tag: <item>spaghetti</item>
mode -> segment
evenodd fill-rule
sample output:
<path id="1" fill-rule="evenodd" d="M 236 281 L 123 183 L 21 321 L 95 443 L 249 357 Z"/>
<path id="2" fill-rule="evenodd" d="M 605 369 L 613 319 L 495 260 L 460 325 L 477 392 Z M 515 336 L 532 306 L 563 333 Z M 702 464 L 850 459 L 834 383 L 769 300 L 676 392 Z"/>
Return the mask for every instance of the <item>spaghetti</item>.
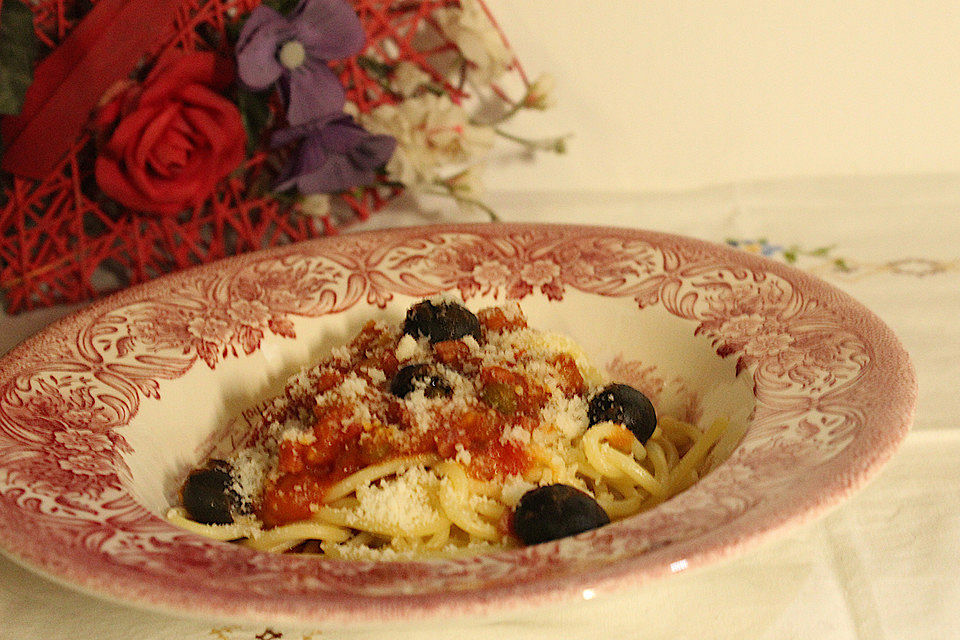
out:
<path id="1" fill-rule="evenodd" d="M 351 342 L 289 380 L 282 394 L 265 405 L 260 423 L 233 454 L 192 473 L 182 489 L 182 505 L 170 509 L 168 519 L 187 530 L 219 540 L 233 540 L 257 550 L 314 552 L 342 558 L 400 558 L 467 553 L 575 533 L 643 511 L 688 488 L 718 462 L 717 452 L 731 447 L 731 431 L 723 419 L 703 430 L 668 416 L 655 416 L 647 398 L 625 385 L 610 385 L 571 338 L 531 329 L 518 305 L 484 308 L 475 315 L 450 299 L 434 299 L 414 304 L 401 327 L 369 321 Z M 561 512 L 566 503 L 579 510 L 569 519 L 590 524 L 546 523 L 551 535 L 529 538 L 515 526 L 520 510 L 560 507 L 561 514 L 524 513 L 524 523 L 568 517 Z M 565 491 L 537 502 L 528 496 L 559 488 Z"/>

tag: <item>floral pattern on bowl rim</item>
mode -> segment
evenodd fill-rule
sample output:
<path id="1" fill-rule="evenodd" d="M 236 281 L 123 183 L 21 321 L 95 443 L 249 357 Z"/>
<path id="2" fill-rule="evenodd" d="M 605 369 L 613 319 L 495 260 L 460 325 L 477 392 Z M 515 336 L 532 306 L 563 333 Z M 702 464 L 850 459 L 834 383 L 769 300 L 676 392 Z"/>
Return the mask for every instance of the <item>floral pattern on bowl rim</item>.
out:
<path id="1" fill-rule="evenodd" d="M 309 624 L 352 623 L 488 614 L 641 583 L 725 557 L 834 506 L 871 478 L 894 452 L 911 425 L 917 386 L 908 356 L 891 331 L 867 309 L 833 287 L 785 265 L 719 245 L 656 232 L 596 227 L 527 224 L 416 227 L 327 238 L 229 259 L 158 279 L 90 305 L 20 345 L 0 361 L 0 547 L 16 560 L 68 585 L 135 605 L 200 616 Z M 312 557 L 264 554 L 186 534 L 163 521 L 155 501 L 130 487 L 152 445 L 131 437 L 136 421 L 173 402 L 167 392 L 176 384 L 197 384 L 229 370 L 242 377 L 252 358 L 277 343 L 296 344 L 304 320 L 362 318 L 406 299 L 453 292 L 467 300 L 517 299 L 560 310 L 573 297 L 642 314 L 653 309 L 688 332 L 751 383 L 755 403 L 746 436 L 730 458 L 688 491 L 650 511 L 579 536 L 532 547 L 440 561 L 344 562 Z"/>

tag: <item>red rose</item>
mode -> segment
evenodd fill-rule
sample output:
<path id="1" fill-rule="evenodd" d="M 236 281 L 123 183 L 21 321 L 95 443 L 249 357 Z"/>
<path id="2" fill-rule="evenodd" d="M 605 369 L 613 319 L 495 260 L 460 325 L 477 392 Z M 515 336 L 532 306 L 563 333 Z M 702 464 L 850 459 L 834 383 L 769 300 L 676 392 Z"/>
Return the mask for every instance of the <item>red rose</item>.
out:
<path id="1" fill-rule="evenodd" d="M 101 191 L 117 201 L 134 209 L 165 215 L 171 215 L 202 203 L 213 190 L 218 181 L 239 165 L 245 157 L 246 136 L 239 112 L 234 104 L 218 93 L 231 84 L 234 78 L 234 68 L 229 60 L 208 52 L 198 52 L 185 55 L 155 69 L 140 87 L 116 97 L 105 107 L 95 122 L 102 127 L 105 121 L 119 118 L 119 122 L 100 150 L 95 166 L 95 176 Z"/>

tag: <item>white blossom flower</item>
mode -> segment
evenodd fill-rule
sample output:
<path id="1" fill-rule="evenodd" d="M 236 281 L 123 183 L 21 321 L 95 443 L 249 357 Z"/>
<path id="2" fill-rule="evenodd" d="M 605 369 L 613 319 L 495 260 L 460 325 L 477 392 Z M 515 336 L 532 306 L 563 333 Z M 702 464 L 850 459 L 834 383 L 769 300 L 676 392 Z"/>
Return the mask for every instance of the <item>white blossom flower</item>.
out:
<path id="1" fill-rule="evenodd" d="M 381 105 L 368 114 L 361 115 L 361 123 L 370 133 L 392 135 L 397 141 L 397 149 L 385 168 L 390 178 L 412 189 L 436 184 L 463 167 L 474 163 L 489 151 L 493 143 L 494 134 L 491 128 L 471 125 L 467 112 L 447 96 L 427 93 L 403 101 L 396 105 Z"/>
<path id="2" fill-rule="evenodd" d="M 471 166 L 443 181 L 450 194 L 462 211 L 470 214 L 478 208 L 487 209 L 480 201 L 484 192 L 484 187 L 481 177 L 483 169 L 479 166 Z"/>
<path id="3" fill-rule="evenodd" d="M 393 77 L 395 89 L 399 95 L 408 98 L 416 94 L 420 89 L 431 81 L 431 77 L 418 66 L 408 61 L 404 60 L 399 63 L 394 70 Z"/>
<path id="4" fill-rule="evenodd" d="M 481 177 L 482 169 L 475 166 L 467 169 L 449 178 L 445 182 L 455 197 L 470 199 L 476 199 L 483 195 L 484 189 Z"/>
<path id="5" fill-rule="evenodd" d="M 545 110 L 553 105 L 553 93 L 555 85 L 555 81 L 552 75 L 548 74 L 541 74 L 529 87 L 523 102 L 524 107 L 541 110 Z"/>
<path id="6" fill-rule="evenodd" d="M 310 193 L 303 196 L 300 205 L 300 211 L 304 214 L 321 218 L 329 214 L 331 210 L 331 200 L 329 194 L 315 193 Z"/>
<path id="7" fill-rule="evenodd" d="M 451 8 L 438 11 L 437 17 L 440 28 L 444 35 L 457 45 L 465 59 L 474 65 L 468 71 L 477 82 L 490 83 L 505 73 L 514 64 L 514 56 L 484 9 L 477 0 L 461 0 L 461 8 Z"/>

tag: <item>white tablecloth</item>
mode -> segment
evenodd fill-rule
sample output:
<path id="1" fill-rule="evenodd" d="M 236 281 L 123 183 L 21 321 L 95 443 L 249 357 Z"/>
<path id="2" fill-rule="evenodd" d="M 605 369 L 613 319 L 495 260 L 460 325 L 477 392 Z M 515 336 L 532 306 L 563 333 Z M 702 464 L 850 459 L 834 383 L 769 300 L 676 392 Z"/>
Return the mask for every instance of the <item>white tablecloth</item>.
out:
<path id="1" fill-rule="evenodd" d="M 493 192 L 487 199 L 506 221 L 582 222 L 658 229 L 737 245 L 798 265 L 848 292 L 879 314 L 901 338 L 916 365 L 920 394 L 914 429 L 879 478 L 824 518 L 788 532 L 736 558 L 700 570 L 684 572 L 642 588 L 497 619 L 376 630 L 294 629 L 182 619 L 104 602 L 43 579 L 0 557 L 0 638 L 22 640 L 69 638 L 79 640 L 235 640 L 349 638 L 490 638 L 516 639 L 721 638 L 849 640 L 960 637 L 960 499 L 960 401 L 956 392 L 960 374 L 960 175 L 907 175 L 894 177 L 797 179 L 760 183 L 732 183 L 717 187 L 657 194 L 622 192 Z M 0 318 L 0 348 L 4 351 L 67 310 L 60 308 Z M 369 227 L 462 219 L 456 211 L 412 213 L 401 204 L 372 218 Z"/>

